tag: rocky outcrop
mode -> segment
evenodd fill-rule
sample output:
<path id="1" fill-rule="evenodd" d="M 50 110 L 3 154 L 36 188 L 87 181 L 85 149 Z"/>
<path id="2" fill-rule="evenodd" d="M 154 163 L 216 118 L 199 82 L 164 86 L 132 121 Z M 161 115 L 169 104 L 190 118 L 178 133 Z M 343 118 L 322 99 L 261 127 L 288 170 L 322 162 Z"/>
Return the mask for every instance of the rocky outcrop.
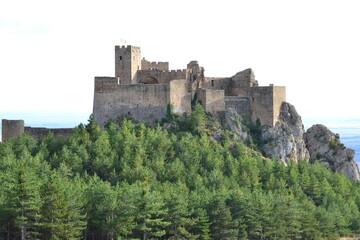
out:
<path id="1" fill-rule="evenodd" d="M 358 166 L 354 160 L 355 152 L 353 149 L 347 148 L 340 142 L 339 135 L 332 133 L 328 128 L 323 125 L 317 124 L 308 129 L 305 134 L 304 137 L 305 142 L 310 154 L 310 162 L 314 162 L 316 160 L 325 164 L 329 168 L 334 171 L 339 172 L 344 172 L 347 178 L 351 178 L 357 181 L 360 181 L 360 174 Z"/>
<path id="2" fill-rule="evenodd" d="M 262 127 L 261 136 L 262 148 L 263 152 L 266 157 L 278 159 L 282 162 L 293 161 L 297 162 L 300 159 L 309 159 L 309 153 L 305 146 L 305 142 L 303 141 L 304 129 L 301 117 L 297 112 L 294 106 L 288 103 L 284 102 L 281 107 L 281 111 L 279 116 L 279 120 L 273 128 L 266 126 Z"/>
<path id="3" fill-rule="evenodd" d="M 225 123 L 226 127 L 234 133 L 234 140 L 239 140 L 244 141 L 248 138 L 248 134 L 242 128 L 242 119 L 240 115 L 232 108 L 227 108 L 227 110 L 225 112 Z"/>

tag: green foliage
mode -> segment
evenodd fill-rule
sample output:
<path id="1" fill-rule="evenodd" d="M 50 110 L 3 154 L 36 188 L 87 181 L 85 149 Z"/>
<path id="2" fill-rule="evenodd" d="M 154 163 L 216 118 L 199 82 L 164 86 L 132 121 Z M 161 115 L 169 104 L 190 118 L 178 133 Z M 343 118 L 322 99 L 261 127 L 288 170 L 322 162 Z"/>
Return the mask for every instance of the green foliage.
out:
<path id="1" fill-rule="evenodd" d="M 261 155 L 241 142 L 232 141 L 229 136 L 224 135 L 218 143 L 212 137 L 219 127 L 218 122 L 214 121 L 211 115 L 206 114 L 201 105 L 195 105 L 192 117 L 169 117 L 171 128 L 165 130 L 159 126 L 151 127 L 125 119 L 107 124 L 104 131 L 90 119 L 88 125 L 77 127 L 68 139 L 57 140 L 50 134 L 37 142 L 25 134 L 0 145 L 0 239 L 335 239 L 341 236 L 348 236 L 360 232 L 360 185 L 340 175 L 325 169 L 323 165 L 300 161 L 296 164 L 290 163 L 286 166 L 276 160 L 265 160 Z M 259 122 L 249 126 L 255 134 L 259 129 Z"/>

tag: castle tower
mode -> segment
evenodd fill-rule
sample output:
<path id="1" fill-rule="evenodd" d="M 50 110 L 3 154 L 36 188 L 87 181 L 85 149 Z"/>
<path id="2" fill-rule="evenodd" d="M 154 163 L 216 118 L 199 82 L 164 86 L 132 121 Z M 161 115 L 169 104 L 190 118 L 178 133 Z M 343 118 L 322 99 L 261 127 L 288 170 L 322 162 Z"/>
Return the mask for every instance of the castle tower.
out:
<path id="1" fill-rule="evenodd" d="M 24 121 L 22 120 L 10 120 L 2 119 L 2 142 L 4 142 L 8 139 L 21 135 L 23 132 L 24 134 Z"/>
<path id="2" fill-rule="evenodd" d="M 138 83 L 137 76 L 137 71 L 142 69 L 141 68 L 141 52 L 139 47 L 135 47 L 130 45 L 128 46 L 115 46 L 115 75 L 118 79 L 118 83 L 121 84 L 134 84 Z"/>

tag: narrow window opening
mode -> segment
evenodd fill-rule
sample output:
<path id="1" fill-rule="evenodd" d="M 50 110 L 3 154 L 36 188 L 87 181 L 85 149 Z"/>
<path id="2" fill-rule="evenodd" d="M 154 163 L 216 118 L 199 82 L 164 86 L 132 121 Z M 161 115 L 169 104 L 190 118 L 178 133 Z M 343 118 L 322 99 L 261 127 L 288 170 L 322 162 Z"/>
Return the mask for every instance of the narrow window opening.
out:
<path id="1" fill-rule="evenodd" d="M 253 96 L 252 99 L 253 103 L 255 100 L 255 98 Z"/>
<path id="2" fill-rule="evenodd" d="M 130 112 L 127 113 L 130 115 Z"/>
<path id="3" fill-rule="evenodd" d="M 122 60 L 122 56 L 120 56 L 119 58 L 120 62 Z"/>
<path id="4" fill-rule="evenodd" d="M 213 88 L 214 84 L 214 80 L 211 80 L 211 85 Z"/>

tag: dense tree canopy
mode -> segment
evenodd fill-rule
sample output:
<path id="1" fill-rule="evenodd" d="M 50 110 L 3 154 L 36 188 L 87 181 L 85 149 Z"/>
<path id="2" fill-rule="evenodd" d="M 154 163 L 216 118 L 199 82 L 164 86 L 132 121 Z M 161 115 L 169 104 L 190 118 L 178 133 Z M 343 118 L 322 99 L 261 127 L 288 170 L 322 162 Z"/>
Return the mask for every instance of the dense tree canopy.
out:
<path id="1" fill-rule="evenodd" d="M 168 117 L 173 123 L 149 127 L 126 119 L 108 124 L 103 131 L 90 120 L 88 125 L 77 127 L 68 139 L 55 139 L 51 133 L 37 142 L 26 134 L 0 144 L 0 239 L 7 239 L 289 239 L 328 239 L 355 234 L 360 230 L 360 185 L 342 175 L 331 172 L 319 164 L 310 164 L 306 161 L 285 165 L 276 160 L 265 159 L 257 152 L 238 141 L 233 141 L 230 133 L 222 131 L 221 141 L 214 140 L 212 136 L 220 125 L 197 106 L 192 117 L 180 120 L 174 116 Z"/>

